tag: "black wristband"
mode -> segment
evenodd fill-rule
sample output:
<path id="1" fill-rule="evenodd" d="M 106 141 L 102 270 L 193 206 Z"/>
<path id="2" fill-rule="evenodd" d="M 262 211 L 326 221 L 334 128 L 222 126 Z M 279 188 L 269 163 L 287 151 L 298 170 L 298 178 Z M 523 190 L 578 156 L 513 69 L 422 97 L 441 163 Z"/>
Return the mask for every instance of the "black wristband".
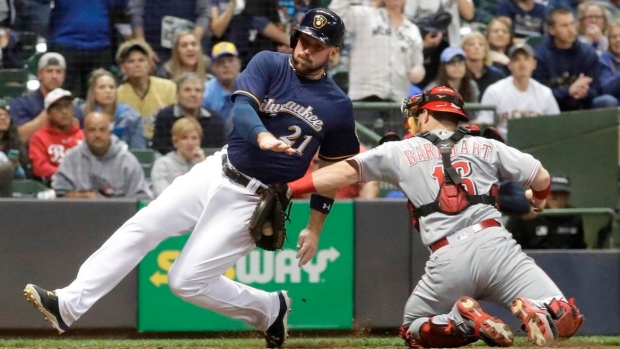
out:
<path id="1" fill-rule="evenodd" d="M 324 214 L 328 214 L 330 211 L 334 202 L 334 198 L 329 198 L 316 193 L 311 195 L 310 202 L 310 208 L 314 210 L 318 211 Z"/>

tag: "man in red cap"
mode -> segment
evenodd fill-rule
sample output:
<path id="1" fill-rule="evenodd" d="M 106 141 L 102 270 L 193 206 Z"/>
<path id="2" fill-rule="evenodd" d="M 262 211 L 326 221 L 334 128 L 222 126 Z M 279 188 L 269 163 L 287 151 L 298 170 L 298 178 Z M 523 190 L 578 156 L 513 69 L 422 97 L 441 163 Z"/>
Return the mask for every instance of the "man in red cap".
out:
<path id="1" fill-rule="evenodd" d="M 490 316 L 482 310 L 478 300 L 492 301 L 508 309 L 522 321 L 530 341 L 539 346 L 546 346 L 558 338 L 568 338 L 577 332 L 584 319 L 572 300 L 568 300 L 550 278 L 524 253 L 501 223 L 501 214 L 496 205 L 498 183 L 503 180 L 520 183 L 529 188 L 524 195 L 535 209 L 542 211 L 550 191 L 550 175 L 535 158 L 496 140 L 471 135 L 470 130 L 458 126 L 460 121 L 468 121 L 461 96 L 450 86 L 438 86 L 425 93 L 405 100 L 402 108 L 407 123 L 414 134 L 413 125 L 419 133 L 405 140 L 386 142 L 376 148 L 314 172 L 308 177 L 289 184 L 293 195 L 316 191 L 322 192 L 346 185 L 371 181 L 385 181 L 397 187 L 408 197 L 413 222 L 431 253 L 425 272 L 406 304 L 401 335 L 408 347 L 460 347 L 481 339 L 489 346 L 512 347 L 513 335 L 509 327 L 498 318 Z M 302 262 L 313 255 L 312 248 L 301 241 L 298 256 Z"/>

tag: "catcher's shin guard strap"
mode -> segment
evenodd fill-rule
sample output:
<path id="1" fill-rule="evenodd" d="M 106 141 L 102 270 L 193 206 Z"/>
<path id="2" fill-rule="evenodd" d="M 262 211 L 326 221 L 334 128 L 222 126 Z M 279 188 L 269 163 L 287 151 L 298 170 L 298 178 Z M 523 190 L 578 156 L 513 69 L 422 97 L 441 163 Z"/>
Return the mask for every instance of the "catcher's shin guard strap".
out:
<path id="1" fill-rule="evenodd" d="M 334 200 L 333 198 L 329 198 L 318 194 L 312 194 L 311 197 L 310 201 L 310 205 L 311 209 L 318 211 L 324 214 L 328 214 L 333 206 Z"/>

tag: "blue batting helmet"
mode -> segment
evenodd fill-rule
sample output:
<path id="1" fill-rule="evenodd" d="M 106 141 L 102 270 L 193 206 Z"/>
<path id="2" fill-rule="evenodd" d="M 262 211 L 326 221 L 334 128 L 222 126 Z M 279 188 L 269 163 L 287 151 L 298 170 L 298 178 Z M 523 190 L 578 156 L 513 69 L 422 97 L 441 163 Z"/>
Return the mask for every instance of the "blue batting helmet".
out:
<path id="1" fill-rule="evenodd" d="M 341 18 L 334 12 L 326 8 L 317 8 L 309 10 L 302 19 L 300 23 L 295 29 L 290 39 L 290 44 L 293 49 L 298 41 L 300 33 L 304 33 L 329 46 L 341 46 L 343 42 L 345 33 L 345 25 Z"/>

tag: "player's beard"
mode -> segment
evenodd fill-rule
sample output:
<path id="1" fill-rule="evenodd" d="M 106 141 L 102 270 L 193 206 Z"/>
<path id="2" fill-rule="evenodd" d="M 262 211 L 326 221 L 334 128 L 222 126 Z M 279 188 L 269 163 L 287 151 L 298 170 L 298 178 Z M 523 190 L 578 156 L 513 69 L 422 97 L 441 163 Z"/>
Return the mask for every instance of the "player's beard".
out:
<path id="1" fill-rule="evenodd" d="M 318 63 L 309 61 L 302 58 L 299 58 L 293 55 L 292 58 L 292 63 L 293 67 L 298 74 L 307 77 L 311 78 L 316 77 L 321 77 L 324 70 L 324 68 L 327 64 L 327 58 L 324 62 Z"/>

